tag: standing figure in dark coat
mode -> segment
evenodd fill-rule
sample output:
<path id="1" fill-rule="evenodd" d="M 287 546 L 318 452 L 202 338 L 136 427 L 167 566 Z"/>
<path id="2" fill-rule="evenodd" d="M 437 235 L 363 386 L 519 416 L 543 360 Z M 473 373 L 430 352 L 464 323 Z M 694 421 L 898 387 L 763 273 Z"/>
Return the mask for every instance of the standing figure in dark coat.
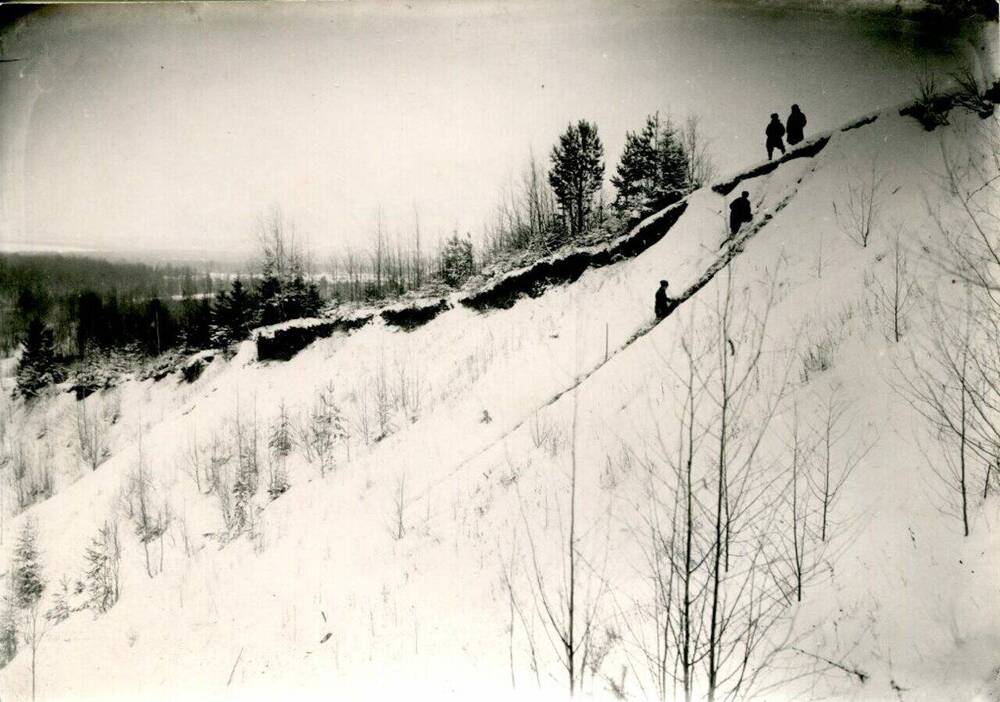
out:
<path id="1" fill-rule="evenodd" d="M 730 205 L 730 227 L 731 235 L 735 236 L 743 224 L 752 221 L 751 205 L 749 199 L 749 192 L 743 191 L 740 197 L 733 201 Z"/>
<path id="2" fill-rule="evenodd" d="M 797 104 L 791 105 L 791 112 L 786 121 L 787 131 L 787 140 L 789 145 L 796 145 L 804 139 L 804 128 L 807 122 L 806 116 L 800 110 Z"/>
<path id="3" fill-rule="evenodd" d="M 655 298 L 654 309 L 657 320 L 661 320 L 668 315 L 673 305 L 667 296 L 668 281 L 661 279 L 660 285 L 655 294 Z"/>
<path id="4" fill-rule="evenodd" d="M 768 160 L 771 160 L 775 149 L 780 150 L 783 156 L 786 151 L 782 138 L 785 136 L 785 129 L 781 122 L 777 113 L 771 113 L 771 120 L 767 126 L 765 131 L 766 137 L 766 147 L 768 155 Z"/>

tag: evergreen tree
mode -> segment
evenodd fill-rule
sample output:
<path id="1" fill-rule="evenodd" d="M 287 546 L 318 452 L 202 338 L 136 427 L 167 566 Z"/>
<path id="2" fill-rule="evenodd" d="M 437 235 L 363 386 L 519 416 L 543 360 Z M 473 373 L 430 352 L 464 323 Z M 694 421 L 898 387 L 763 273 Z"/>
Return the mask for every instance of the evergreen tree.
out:
<path id="1" fill-rule="evenodd" d="M 14 601 L 16 607 L 23 610 L 31 608 L 39 602 L 46 586 L 42 571 L 35 527 L 32 519 L 27 519 L 22 527 L 14 552 L 11 569 L 11 575 L 13 579 Z"/>
<path id="2" fill-rule="evenodd" d="M 183 341 L 186 347 L 191 350 L 205 349 L 210 347 L 212 343 L 212 307 L 208 298 L 203 298 L 199 300 L 185 299 L 183 307 L 183 315 L 181 324 Z"/>
<path id="3" fill-rule="evenodd" d="M 35 527 L 34 523 L 30 518 L 25 520 L 15 546 L 10 572 L 13 588 L 13 603 L 21 613 L 21 634 L 31 653 L 32 699 L 35 699 L 37 650 L 47 630 L 40 611 L 40 603 L 46 584 L 42 571 Z"/>
<path id="4" fill-rule="evenodd" d="M 140 336 L 147 355 L 158 355 L 175 345 L 177 338 L 177 326 L 169 309 L 163 304 L 159 298 L 155 297 L 146 303 L 142 312 L 142 328 L 143 332 Z"/>
<path id="5" fill-rule="evenodd" d="M 237 278 L 232 283 L 229 291 L 222 290 L 217 293 L 214 308 L 212 312 L 212 327 L 211 334 L 212 342 L 221 346 L 228 346 L 246 339 L 254 323 L 254 301 L 241 280 Z"/>
<path id="6" fill-rule="evenodd" d="M 93 538 L 90 545 L 86 548 L 85 557 L 87 564 L 85 574 L 85 586 L 87 594 L 87 606 L 97 614 L 105 613 L 118 601 L 120 593 L 119 570 L 121 551 L 117 528 L 117 524 L 105 522 L 97 536 Z"/>
<path id="7" fill-rule="evenodd" d="M 611 180 L 618 192 L 613 206 L 621 214 L 630 217 L 642 216 L 663 208 L 677 201 L 690 190 L 688 155 L 685 151 L 681 137 L 670 121 L 662 121 L 657 113 L 648 117 L 642 132 L 627 132 L 625 147 L 615 175 Z"/>
<path id="8" fill-rule="evenodd" d="M 18 363 L 16 375 L 16 390 L 27 399 L 37 397 L 44 388 L 58 381 L 60 376 L 55 359 L 53 332 L 37 316 L 29 323 L 26 335 L 22 343 L 23 351 Z"/>
<path id="9" fill-rule="evenodd" d="M 76 339 L 77 353 L 82 359 L 93 347 L 105 345 L 104 318 L 103 302 L 98 294 L 92 291 L 87 291 L 80 294 L 76 302 Z"/>
<path id="10" fill-rule="evenodd" d="M 597 132 L 597 126 L 581 119 L 576 125 L 570 125 L 553 148 L 551 155 L 552 167 L 549 173 L 549 181 L 563 215 L 565 225 L 571 238 L 576 238 L 585 232 L 594 207 L 594 200 L 602 185 L 604 172 L 603 146 Z"/>
<path id="11" fill-rule="evenodd" d="M 0 667 L 4 666 L 14 658 L 18 649 L 18 625 L 14 591 L 13 580 L 9 580 L 8 594 L 4 597 L 4 608 L 0 622 Z"/>
<path id="12" fill-rule="evenodd" d="M 282 401 L 279 416 L 272 426 L 268 441 L 271 457 L 271 470 L 268 491 L 271 498 L 275 499 L 286 491 L 289 487 L 285 466 L 285 462 L 292 449 L 292 433 L 290 419 L 285 406 Z"/>
<path id="13" fill-rule="evenodd" d="M 333 468 L 333 452 L 338 443 L 346 441 L 348 437 L 345 420 L 339 408 L 336 404 L 332 385 L 327 385 L 319 394 L 316 402 L 309 415 L 309 423 L 304 434 L 304 441 L 319 463 L 321 475 L 325 475 L 326 471 Z"/>
<path id="14" fill-rule="evenodd" d="M 59 588 L 53 595 L 53 604 L 45 613 L 45 619 L 55 625 L 59 624 L 68 619 L 72 612 L 69 601 L 69 588 L 68 581 L 65 577 L 61 580 Z"/>
<path id="15" fill-rule="evenodd" d="M 463 284 L 474 272 L 474 261 L 472 243 L 470 238 L 461 239 L 456 232 L 446 243 L 442 253 L 441 276 L 444 283 L 451 287 L 457 287 Z"/>

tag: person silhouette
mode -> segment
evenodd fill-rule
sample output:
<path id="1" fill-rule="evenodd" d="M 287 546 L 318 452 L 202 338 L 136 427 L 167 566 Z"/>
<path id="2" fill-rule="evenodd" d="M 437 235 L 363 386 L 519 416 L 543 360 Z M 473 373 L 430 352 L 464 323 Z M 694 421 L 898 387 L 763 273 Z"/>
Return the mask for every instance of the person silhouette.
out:
<path id="1" fill-rule="evenodd" d="M 671 308 L 671 301 L 667 298 L 668 281 L 661 279 L 660 285 L 655 294 L 654 310 L 657 320 L 661 320 L 667 316 Z"/>
<path id="2" fill-rule="evenodd" d="M 743 191 L 740 197 L 733 201 L 730 205 L 730 227 L 731 235 L 735 236 L 743 224 L 752 221 L 751 205 L 749 199 L 749 191 Z"/>
<path id="3" fill-rule="evenodd" d="M 786 152 L 782 139 L 785 135 L 785 128 L 782 124 L 777 113 L 771 113 L 771 120 L 768 124 L 765 131 L 766 137 L 766 147 L 768 155 L 768 160 L 771 160 L 775 149 L 780 150 L 783 156 Z"/>
<path id="4" fill-rule="evenodd" d="M 791 112 L 786 121 L 787 131 L 787 141 L 789 145 L 795 145 L 804 140 L 804 128 L 807 122 L 807 118 L 796 103 L 791 106 Z"/>

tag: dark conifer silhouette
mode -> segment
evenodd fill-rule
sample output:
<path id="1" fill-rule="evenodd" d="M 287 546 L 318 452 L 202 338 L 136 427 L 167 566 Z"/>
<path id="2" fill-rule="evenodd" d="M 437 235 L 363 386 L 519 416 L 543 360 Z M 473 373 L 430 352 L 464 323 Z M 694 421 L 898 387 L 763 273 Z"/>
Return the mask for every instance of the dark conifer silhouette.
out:
<path id="1" fill-rule="evenodd" d="M 43 389 L 59 380 L 59 372 L 56 364 L 53 333 L 37 316 L 29 323 L 26 335 L 22 343 L 23 350 L 17 366 L 16 379 L 16 391 L 27 399 L 37 397 Z"/>
<path id="2" fill-rule="evenodd" d="M 640 216 L 663 208 L 675 202 L 685 195 L 692 187 L 689 176 L 689 159 L 679 134 L 669 119 L 664 122 L 657 113 L 648 117 L 642 132 L 627 132 L 625 147 L 615 175 L 611 181 L 618 191 L 614 204 L 615 209 L 621 214 L 628 216 Z"/>
<path id="3" fill-rule="evenodd" d="M 602 185 L 604 172 L 603 148 L 596 126 L 583 119 L 575 125 L 570 125 L 553 148 L 551 155 L 552 166 L 548 177 L 563 216 L 564 223 L 570 237 L 575 239 L 587 229 L 594 207 L 594 200 Z"/>

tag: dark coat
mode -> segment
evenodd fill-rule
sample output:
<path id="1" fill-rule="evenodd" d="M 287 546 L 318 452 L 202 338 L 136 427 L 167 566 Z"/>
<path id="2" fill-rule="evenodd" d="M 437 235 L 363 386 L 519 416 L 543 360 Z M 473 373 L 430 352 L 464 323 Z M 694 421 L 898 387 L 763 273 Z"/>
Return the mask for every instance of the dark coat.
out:
<path id="1" fill-rule="evenodd" d="M 802 141 L 804 137 L 804 128 L 807 122 L 806 116 L 800 111 L 792 111 L 787 120 L 787 140 L 790 145 L 796 144 Z"/>
<path id="2" fill-rule="evenodd" d="M 782 143 L 782 138 L 785 134 L 785 128 L 779 120 L 772 120 L 767 126 L 765 132 L 767 139 L 767 143 L 777 145 Z"/>
<path id="3" fill-rule="evenodd" d="M 735 234 L 743 224 L 752 221 L 752 214 L 749 200 L 741 197 L 733 201 L 730 205 L 730 225 L 731 233 Z"/>
<path id="4" fill-rule="evenodd" d="M 655 297 L 654 309 L 657 319 L 663 319 L 669 312 L 671 305 L 667 297 L 665 288 L 661 287 L 656 290 Z"/>

